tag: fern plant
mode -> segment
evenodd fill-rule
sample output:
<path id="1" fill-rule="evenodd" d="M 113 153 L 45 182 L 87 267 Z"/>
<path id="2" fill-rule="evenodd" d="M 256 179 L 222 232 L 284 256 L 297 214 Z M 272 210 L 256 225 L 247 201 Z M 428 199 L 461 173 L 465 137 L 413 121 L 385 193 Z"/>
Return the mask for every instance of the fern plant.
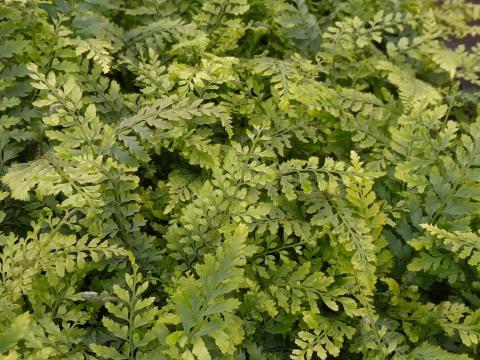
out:
<path id="1" fill-rule="evenodd" d="M 5 0 L 0 3 L 0 359 L 14 359 L 308 360 L 315 359 L 441 360 L 478 358 L 480 335 L 480 179 L 479 46 L 455 45 L 465 38 L 479 35 L 480 6 L 466 1 L 362 0 L 179 0 L 115 1 Z"/>

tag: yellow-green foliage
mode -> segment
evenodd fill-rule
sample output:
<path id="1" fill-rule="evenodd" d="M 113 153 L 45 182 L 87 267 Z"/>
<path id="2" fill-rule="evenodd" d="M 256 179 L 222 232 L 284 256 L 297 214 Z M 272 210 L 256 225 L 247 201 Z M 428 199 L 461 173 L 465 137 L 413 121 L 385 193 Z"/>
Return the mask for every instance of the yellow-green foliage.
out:
<path id="1" fill-rule="evenodd" d="M 480 7 L 460 0 L 82 0 L 4 0 L 0 2 L 0 359 L 283 360 L 338 359 L 459 360 L 478 359 L 480 335 L 480 98 L 480 47 L 448 46 L 452 39 L 479 34 Z"/>

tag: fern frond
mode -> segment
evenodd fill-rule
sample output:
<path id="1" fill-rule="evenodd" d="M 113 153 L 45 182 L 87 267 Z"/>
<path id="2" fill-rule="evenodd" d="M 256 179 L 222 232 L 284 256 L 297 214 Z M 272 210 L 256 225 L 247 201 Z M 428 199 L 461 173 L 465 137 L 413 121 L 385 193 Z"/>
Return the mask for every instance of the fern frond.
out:
<path id="1" fill-rule="evenodd" d="M 108 73 L 110 71 L 112 60 L 112 58 L 109 51 L 112 50 L 111 44 L 103 40 L 95 39 L 88 39 L 84 40 L 75 40 L 72 44 L 76 46 L 75 51 L 77 55 L 81 55 L 86 53 L 87 59 L 91 59 L 99 64 L 101 68 L 104 73 Z"/>
<path id="2" fill-rule="evenodd" d="M 456 231 L 450 232 L 446 230 L 438 228 L 437 226 L 426 224 L 421 224 L 423 229 L 432 236 L 440 240 L 444 244 L 445 248 L 452 252 L 458 258 L 467 261 L 469 265 L 476 267 L 480 272 L 480 238 L 476 233 L 465 231 Z"/>

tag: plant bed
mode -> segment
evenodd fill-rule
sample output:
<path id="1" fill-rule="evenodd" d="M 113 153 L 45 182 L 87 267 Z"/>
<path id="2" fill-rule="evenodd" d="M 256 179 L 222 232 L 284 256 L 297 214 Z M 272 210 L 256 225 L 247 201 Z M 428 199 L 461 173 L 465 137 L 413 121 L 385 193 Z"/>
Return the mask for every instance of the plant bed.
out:
<path id="1" fill-rule="evenodd" d="M 461 46 L 454 40 L 479 35 L 480 6 L 461 1 L 367 0 L 145 0 L 59 0 L 51 1 L 3 0 L 0 5 L 0 359 L 96 359 L 225 360 L 338 359 L 459 360 L 478 358 L 480 331 L 480 141 L 479 98 L 480 46 Z"/>

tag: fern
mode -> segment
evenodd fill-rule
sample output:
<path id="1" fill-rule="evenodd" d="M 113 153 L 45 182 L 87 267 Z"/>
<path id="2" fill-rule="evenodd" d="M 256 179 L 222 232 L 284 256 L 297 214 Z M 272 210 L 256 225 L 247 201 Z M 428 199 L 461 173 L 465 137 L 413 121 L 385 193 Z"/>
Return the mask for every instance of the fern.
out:
<path id="1" fill-rule="evenodd" d="M 119 285 L 114 285 L 112 290 L 117 303 L 109 302 L 105 304 L 107 311 L 116 318 L 108 317 L 103 317 L 102 323 L 106 330 L 120 340 L 121 345 L 117 348 L 99 344 L 91 344 L 90 347 L 98 357 L 108 359 L 135 359 L 145 355 L 149 346 L 156 338 L 155 328 L 151 326 L 155 321 L 158 314 L 158 310 L 153 304 L 155 297 L 142 298 L 142 294 L 148 289 L 149 281 L 142 281 L 142 275 L 139 271 L 139 267 L 135 262 L 132 255 L 130 253 L 130 260 L 133 272 L 134 273 L 125 275 L 125 283 L 128 289 L 122 289 Z"/>
<path id="2" fill-rule="evenodd" d="M 429 345 L 431 344 L 424 343 L 412 351 L 407 358 L 433 359 L 443 360 L 456 359 L 471 359 L 466 355 L 462 355 L 450 353 L 437 346 Z"/>
<path id="3" fill-rule="evenodd" d="M 95 39 L 89 39 L 85 40 L 79 40 L 78 42 L 74 42 L 75 50 L 77 55 L 81 55 L 85 53 L 88 59 L 92 59 L 99 63 L 103 72 L 106 73 L 110 70 L 112 60 L 108 50 L 111 49 L 111 45 L 104 41 Z"/>
<path id="4" fill-rule="evenodd" d="M 12 0 L 0 2 L 0 359 L 159 359 L 166 360 L 255 359 L 473 359 L 478 357 L 479 325 L 480 124 L 477 87 L 480 83 L 479 45 L 457 44 L 457 39 L 479 35 L 480 6 L 463 0 L 438 1 L 386 0 L 156 0 L 134 1 L 121 0 L 35 1 Z"/>
<path id="5" fill-rule="evenodd" d="M 195 355 L 199 359 L 210 359 L 211 355 L 205 344 L 204 337 L 209 337 L 213 339 L 220 353 L 227 354 L 232 354 L 235 348 L 243 339 L 244 330 L 240 325 L 240 319 L 233 313 L 239 305 L 238 300 L 228 296 L 243 285 L 243 271 L 241 266 L 245 264 L 246 257 L 252 255 L 253 247 L 245 245 L 247 230 L 246 226 L 239 226 L 235 231 L 227 236 L 223 247 L 216 252 L 215 256 L 207 255 L 203 264 L 198 264 L 195 268 L 198 278 L 187 277 L 180 280 L 178 289 L 172 298 L 183 328 L 176 338 L 181 348 L 186 348 L 183 353 Z"/>
<path id="6" fill-rule="evenodd" d="M 300 349 L 294 349 L 290 358 L 294 360 L 307 360 L 312 359 L 314 354 L 321 359 L 326 359 L 329 353 L 330 354 L 335 357 L 339 355 L 344 338 L 351 338 L 355 330 L 340 321 L 325 319 L 323 319 L 319 316 L 313 316 L 309 315 L 308 323 L 314 323 L 314 329 L 315 327 L 314 333 L 303 331 L 298 334 L 298 338 L 295 342 Z"/>
<path id="7" fill-rule="evenodd" d="M 478 247 L 478 235 L 470 232 L 454 231 L 456 232 L 451 233 L 445 230 L 440 229 L 434 226 L 424 224 L 422 227 L 431 235 L 441 240 L 446 248 L 457 255 L 459 259 L 466 259 L 469 265 L 479 268 L 480 260 L 480 250 Z"/>
<path id="8" fill-rule="evenodd" d="M 412 108 L 422 104 L 434 104 L 441 99 L 437 91 L 430 85 L 408 75 L 408 72 L 396 68 L 390 64 L 384 63 L 380 63 L 378 67 L 380 70 L 384 70 L 388 72 L 388 80 L 398 88 L 399 92 L 399 96 L 406 108 Z"/>

